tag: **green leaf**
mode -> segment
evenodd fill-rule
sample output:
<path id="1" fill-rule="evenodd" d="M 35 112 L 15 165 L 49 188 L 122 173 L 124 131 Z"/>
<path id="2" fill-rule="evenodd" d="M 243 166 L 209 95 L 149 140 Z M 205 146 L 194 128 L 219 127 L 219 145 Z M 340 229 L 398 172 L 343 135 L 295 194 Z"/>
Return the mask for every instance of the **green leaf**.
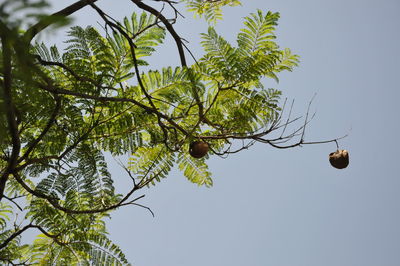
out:
<path id="1" fill-rule="evenodd" d="M 192 157 L 187 153 L 180 153 L 177 161 L 179 168 L 183 173 L 186 178 L 193 183 L 197 184 L 197 185 L 201 186 L 205 185 L 206 187 L 210 187 L 214 184 L 211 178 L 211 174 L 208 170 L 208 167 L 206 163 L 204 158 L 198 159 Z"/>

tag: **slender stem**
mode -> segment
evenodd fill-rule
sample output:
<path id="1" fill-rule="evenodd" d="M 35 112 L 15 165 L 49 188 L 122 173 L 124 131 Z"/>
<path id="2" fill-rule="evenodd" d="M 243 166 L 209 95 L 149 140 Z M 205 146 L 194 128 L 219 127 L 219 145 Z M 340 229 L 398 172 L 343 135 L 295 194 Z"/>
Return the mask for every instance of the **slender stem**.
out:
<path id="1" fill-rule="evenodd" d="M 3 195 L 4 198 L 11 202 L 21 211 L 23 211 L 23 209 L 14 199 L 14 198 L 7 197 L 6 195 Z"/>
<path id="2" fill-rule="evenodd" d="M 41 20 L 29 28 L 24 35 L 24 38 L 29 41 L 31 41 L 38 33 L 42 31 L 49 26 L 57 22 L 60 18 L 64 18 L 76 12 L 84 7 L 89 5 L 99 0 L 80 0 L 57 12 L 47 17 L 45 17 Z"/>

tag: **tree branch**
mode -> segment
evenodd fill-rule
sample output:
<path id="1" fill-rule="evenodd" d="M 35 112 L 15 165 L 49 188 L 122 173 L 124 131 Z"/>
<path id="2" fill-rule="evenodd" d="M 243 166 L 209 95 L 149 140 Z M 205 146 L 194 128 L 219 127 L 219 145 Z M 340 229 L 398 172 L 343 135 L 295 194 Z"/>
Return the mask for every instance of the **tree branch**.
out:
<path id="1" fill-rule="evenodd" d="M 29 28 L 24 35 L 24 37 L 27 41 L 31 41 L 37 34 L 49 26 L 55 23 L 59 18 L 63 18 L 67 17 L 76 12 L 84 7 L 89 5 L 99 0 L 80 0 L 61 10 L 49 16 L 45 17 L 34 25 Z"/>
<path id="2" fill-rule="evenodd" d="M 11 53 L 11 48 L 12 40 L 9 39 L 10 33 L 8 28 L 0 20 L 0 36 L 2 45 L 3 75 L 3 80 L 2 85 L 4 93 L 4 105 L 6 112 L 7 122 L 12 141 L 12 150 L 11 155 L 8 159 L 8 163 L 3 173 L 1 173 L 0 180 L 0 201 L 2 199 L 8 177 L 13 171 L 15 166 L 16 166 L 18 157 L 20 152 L 21 145 L 16 116 L 15 106 L 13 104 L 11 88 L 12 84 Z"/>
<path id="3" fill-rule="evenodd" d="M 185 55 L 181 39 L 180 37 L 175 30 L 172 25 L 165 16 L 164 16 L 158 11 L 152 7 L 147 5 L 140 0 L 130 0 L 140 8 L 152 14 L 156 17 L 159 18 L 174 39 L 177 46 L 182 66 L 187 66 Z"/>
<path id="4" fill-rule="evenodd" d="M 185 135 L 189 135 L 189 133 L 183 128 L 174 121 L 171 118 L 155 109 L 133 99 L 127 98 L 110 97 L 102 96 L 95 96 L 83 93 L 66 90 L 61 88 L 47 87 L 42 84 L 38 83 L 37 85 L 42 89 L 50 92 L 67 95 L 77 96 L 81 98 L 97 100 L 97 101 L 122 102 L 129 102 L 134 104 L 142 108 L 150 113 L 153 113 L 169 122 L 169 123 L 180 131 Z"/>
<path id="5" fill-rule="evenodd" d="M 9 242 L 10 242 L 17 237 L 30 228 L 35 228 L 42 232 L 45 235 L 50 238 L 54 239 L 55 242 L 60 245 L 64 245 L 66 244 L 57 239 L 58 235 L 53 235 L 49 233 L 40 226 L 32 224 L 28 224 L 21 229 L 15 232 L 8 237 L 4 242 L 0 244 L 0 250 L 7 246 Z"/>
<path id="6" fill-rule="evenodd" d="M 7 246 L 9 242 L 10 242 L 14 239 L 20 235 L 25 231 L 30 228 L 31 228 L 35 227 L 31 224 L 27 225 L 21 229 L 15 232 L 8 237 L 4 242 L 0 244 L 0 250 Z"/>
<path id="7" fill-rule="evenodd" d="M 16 198 L 12 198 L 5 196 L 7 195 L 3 195 L 4 198 L 11 202 L 21 211 L 23 211 L 22 207 L 14 200 Z"/>

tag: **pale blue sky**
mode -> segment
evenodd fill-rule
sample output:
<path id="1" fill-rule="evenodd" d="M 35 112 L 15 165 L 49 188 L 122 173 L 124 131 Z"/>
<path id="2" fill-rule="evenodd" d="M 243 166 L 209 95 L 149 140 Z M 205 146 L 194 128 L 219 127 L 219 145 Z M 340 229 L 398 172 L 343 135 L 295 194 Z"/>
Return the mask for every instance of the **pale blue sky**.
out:
<path id="1" fill-rule="evenodd" d="M 350 136 L 340 142 L 340 147 L 350 151 L 350 166 L 344 170 L 336 170 L 329 165 L 328 154 L 336 149 L 334 144 L 311 146 L 282 151 L 260 143 L 249 150 L 225 159 L 214 157 L 210 159 L 215 185 L 211 189 L 200 188 L 190 183 L 179 172 L 172 172 L 168 178 L 146 192 L 146 198 L 141 201 L 155 212 L 155 219 L 146 210 L 136 207 L 123 208 L 115 212 L 109 224 L 111 238 L 120 245 L 135 266 L 378 266 L 400 266 L 400 179 L 397 155 L 399 145 L 399 92 L 400 2 L 396 0 L 301 0 L 247 0 L 242 7 L 226 8 L 225 19 L 216 26 L 221 35 L 232 41 L 241 26 L 244 17 L 258 8 L 282 13 L 277 32 L 280 46 L 288 47 L 301 56 L 301 64 L 293 73 L 283 74 L 279 84 L 266 79 L 265 86 L 281 89 L 285 97 L 296 100 L 295 114 L 304 114 L 309 100 L 317 92 L 312 108 L 317 114 L 306 135 L 309 141 L 334 138 L 350 132 Z M 190 41 L 189 45 L 197 57 L 201 56 L 199 45 L 199 33 L 207 30 L 206 24 L 187 15 L 175 27 L 181 36 Z M 161 53 L 149 60 L 155 68 L 179 63 L 174 44 L 170 42 L 162 48 Z M 118 17 L 130 14 L 135 9 L 129 0 L 100 0 L 98 4 Z M 83 26 L 101 21 L 89 7 L 76 14 L 75 23 Z M 125 173 L 111 160 L 111 168 L 118 187 L 123 188 L 129 180 Z M 55 11 L 72 1 L 52 0 Z M 49 44 L 62 42 L 63 35 L 50 37 Z"/>

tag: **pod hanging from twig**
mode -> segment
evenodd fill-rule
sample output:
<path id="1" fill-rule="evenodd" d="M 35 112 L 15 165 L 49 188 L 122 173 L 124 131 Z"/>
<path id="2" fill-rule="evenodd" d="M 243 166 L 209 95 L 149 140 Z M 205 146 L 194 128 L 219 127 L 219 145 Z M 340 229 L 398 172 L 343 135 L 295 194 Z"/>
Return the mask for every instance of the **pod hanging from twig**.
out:
<path id="1" fill-rule="evenodd" d="M 349 154 L 347 150 L 338 150 L 329 154 L 329 158 L 330 164 L 334 167 L 338 169 L 342 169 L 347 167 L 349 163 Z"/>

